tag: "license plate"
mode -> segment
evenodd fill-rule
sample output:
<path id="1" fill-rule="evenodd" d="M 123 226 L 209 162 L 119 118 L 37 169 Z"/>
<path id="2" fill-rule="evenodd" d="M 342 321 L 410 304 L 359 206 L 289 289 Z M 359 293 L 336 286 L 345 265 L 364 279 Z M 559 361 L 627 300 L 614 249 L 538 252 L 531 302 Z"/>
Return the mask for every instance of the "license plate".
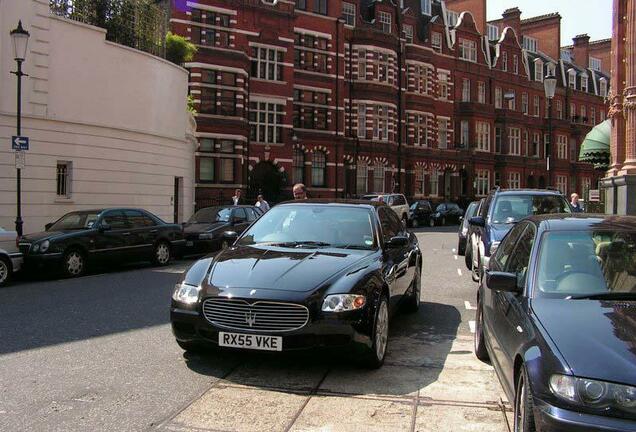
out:
<path id="1" fill-rule="evenodd" d="M 219 346 L 228 347 L 249 349 L 273 351 L 282 351 L 282 337 L 278 336 L 271 336 L 248 334 L 229 333 L 225 332 L 219 332 Z"/>
<path id="2" fill-rule="evenodd" d="M 187 241 L 186 244 L 187 247 L 192 247 L 194 244 L 194 242 L 192 241 Z"/>

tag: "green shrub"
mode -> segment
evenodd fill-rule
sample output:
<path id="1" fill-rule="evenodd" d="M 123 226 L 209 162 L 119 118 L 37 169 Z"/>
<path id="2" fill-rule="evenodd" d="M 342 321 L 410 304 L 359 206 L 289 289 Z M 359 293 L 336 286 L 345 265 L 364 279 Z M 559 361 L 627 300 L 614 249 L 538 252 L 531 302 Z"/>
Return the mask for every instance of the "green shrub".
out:
<path id="1" fill-rule="evenodd" d="M 181 36 L 168 32 L 166 35 L 166 59 L 178 65 L 181 65 L 192 60 L 197 50 L 196 46 Z"/>

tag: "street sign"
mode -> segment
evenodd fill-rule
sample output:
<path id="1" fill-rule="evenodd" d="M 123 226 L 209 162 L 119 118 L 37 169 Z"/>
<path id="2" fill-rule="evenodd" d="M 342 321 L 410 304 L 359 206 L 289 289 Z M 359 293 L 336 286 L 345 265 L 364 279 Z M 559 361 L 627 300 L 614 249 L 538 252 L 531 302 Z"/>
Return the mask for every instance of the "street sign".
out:
<path id="1" fill-rule="evenodd" d="M 599 202 L 600 200 L 600 192 L 597 188 L 596 190 L 589 190 L 589 196 L 588 200 L 591 202 Z"/>
<path id="2" fill-rule="evenodd" d="M 24 169 L 25 167 L 25 152 L 23 151 L 16 151 L 15 154 L 15 165 L 16 169 Z"/>
<path id="3" fill-rule="evenodd" d="M 29 148 L 29 139 L 28 137 L 20 136 L 12 136 L 12 149 L 15 150 L 28 150 Z"/>

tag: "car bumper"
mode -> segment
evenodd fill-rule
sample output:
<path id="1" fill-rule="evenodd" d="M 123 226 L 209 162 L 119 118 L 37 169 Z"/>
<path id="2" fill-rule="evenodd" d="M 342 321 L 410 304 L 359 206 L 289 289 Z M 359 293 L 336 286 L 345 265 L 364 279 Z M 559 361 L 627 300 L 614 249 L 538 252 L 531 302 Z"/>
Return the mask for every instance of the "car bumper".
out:
<path id="1" fill-rule="evenodd" d="M 219 332 L 225 332 L 243 334 L 254 334 L 272 336 L 279 336 L 283 337 L 282 351 L 295 351 L 322 348 L 346 348 L 371 347 L 372 343 L 370 335 L 364 331 L 365 325 L 360 325 L 360 313 L 350 312 L 349 319 L 335 316 L 316 320 L 310 319 L 309 323 L 300 329 L 288 332 L 272 333 L 261 332 L 255 333 L 242 330 L 228 329 L 215 326 L 209 322 L 197 311 L 182 308 L 177 304 L 173 303 L 170 314 L 173 333 L 176 339 L 182 342 L 201 342 L 218 346 Z"/>
<path id="2" fill-rule="evenodd" d="M 534 398 L 534 409 L 535 423 L 537 432 L 607 432 L 612 431 L 619 432 L 636 431 L 636 421 L 611 417 L 601 416 L 573 411 L 568 410 L 556 407 L 538 398 Z"/>
<path id="3" fill-rule="evenodd" d="M 14 254 L 9 254 L 9 258 L 10 258 L 12 264 L 12 268 L 13 272 L 17 272 L 22 268 L 24 260 L 22 253 L 12 253 Z"/>
<path id="4" fill-rule="evenodd" d="M 61 263 L 63 259 L 63 255 L 62 251 L 57 253 L 35 254 L 29 254 L 24 257 L 24 268 L 41 268 L 50 266 L 54 266 Z"/>

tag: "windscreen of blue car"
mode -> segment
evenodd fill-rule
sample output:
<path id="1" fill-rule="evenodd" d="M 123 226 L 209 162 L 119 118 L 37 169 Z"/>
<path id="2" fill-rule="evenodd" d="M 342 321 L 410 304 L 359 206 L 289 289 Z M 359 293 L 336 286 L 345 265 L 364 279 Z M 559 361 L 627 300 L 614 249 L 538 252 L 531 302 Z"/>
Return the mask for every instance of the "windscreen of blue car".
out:
<path id="1" fill-rule="evenodd" d="M 630 231 L 555 231 L 544 234 L 538 263 L 536 296 L 564 298 L 570 296 L 600 294 L 610 292 L 631 293 L 636 292 L 636 232 Z"/>
<path id="2" fill-rule="evenodd" d="M 525 194 L 515 195 L 507 194 L 498 197 L 495 202 L 491 218 L 491 223 L 499 224 L 514 223 L 528 216 L 533 215 L 557 213 L 570 213 L 571 210 L 566 200 L 561 195 L 531 195 Z"/>
<path id="3" fill-rule="evenodd" d="M 375 238 L 373 234 L 372 213 L 369 209 L 341 206 L 313 205 L 284 205 L 273 208 L 263 216 L 239 239 L 238 244 L 246 245 L 263 244 L 286 244 L 321 243 L 334 247 L 342 247 L 362 249 L 371 249 L 376 247 Z"/>

